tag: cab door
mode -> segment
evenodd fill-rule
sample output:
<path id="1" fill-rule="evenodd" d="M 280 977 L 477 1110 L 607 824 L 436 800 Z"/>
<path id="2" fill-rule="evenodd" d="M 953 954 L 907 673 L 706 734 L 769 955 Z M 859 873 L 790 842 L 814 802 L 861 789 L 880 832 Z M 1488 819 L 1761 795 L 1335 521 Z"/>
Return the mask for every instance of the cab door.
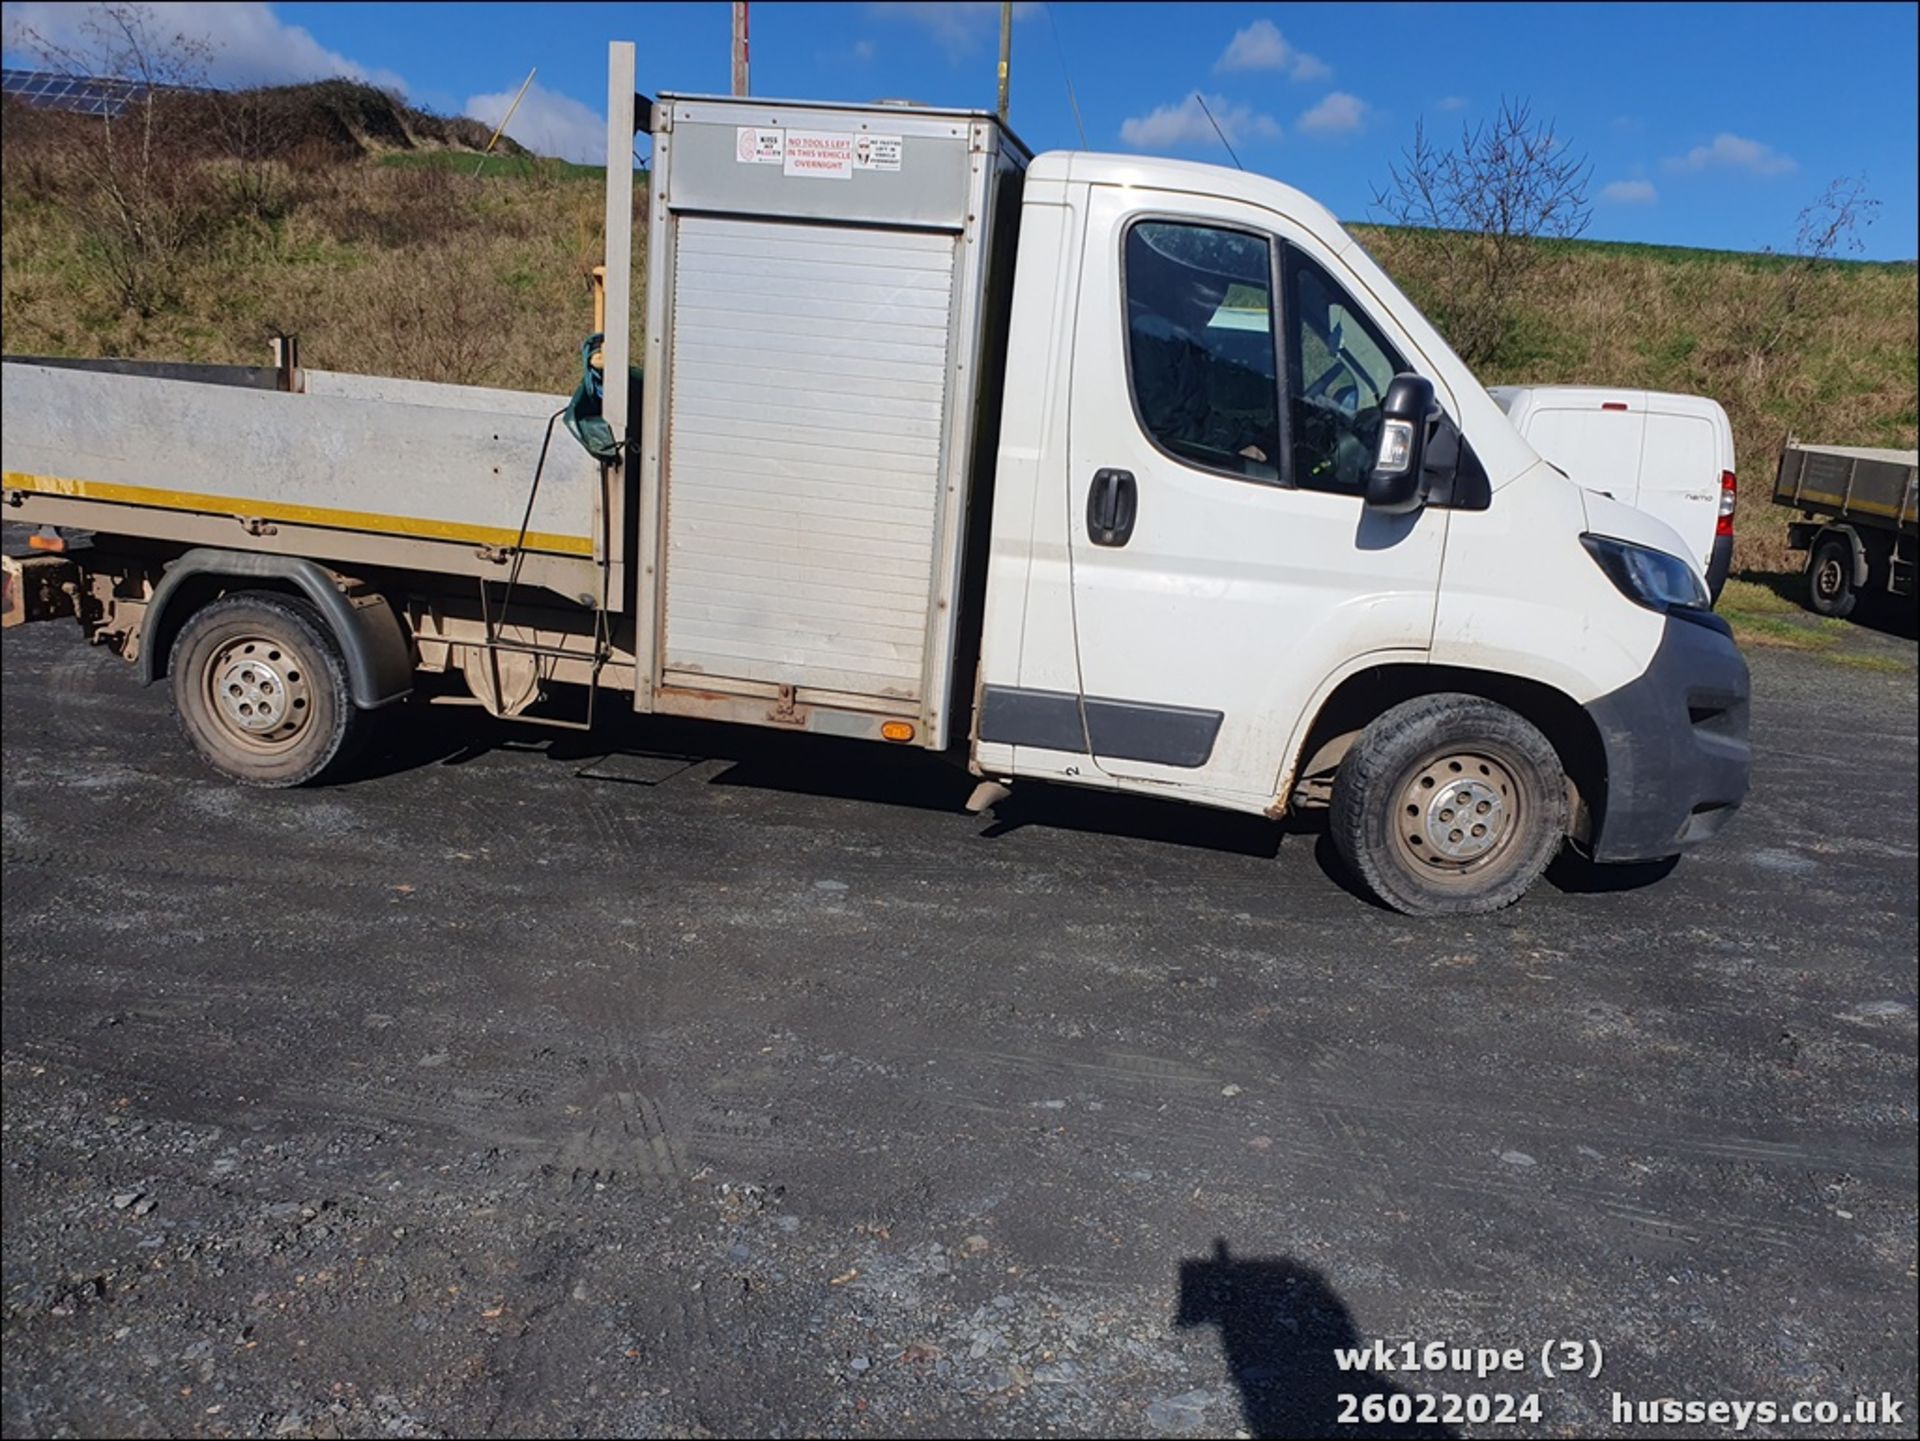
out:
<path id="1" fill-rule="evenodd" d="M 1229 200 L 1094 185 L 1089 200 L 1072 374 L 1066 500 L 1084 748 L 1108 776 L 1207 791 L 1221 802 L 1256 808 L 1271 801 L 1296 723 L 1327 677 L 1363 658 L 1425 654 L 1430 642 L 1448 512 L 1434 507 L 1396 518 L 1365 510 L 1361 498 L 1388 380 L 1405 365 L 1397 339 L 1340 285 L 1341 267 L 1314 241 L 1273 214 Z"/>

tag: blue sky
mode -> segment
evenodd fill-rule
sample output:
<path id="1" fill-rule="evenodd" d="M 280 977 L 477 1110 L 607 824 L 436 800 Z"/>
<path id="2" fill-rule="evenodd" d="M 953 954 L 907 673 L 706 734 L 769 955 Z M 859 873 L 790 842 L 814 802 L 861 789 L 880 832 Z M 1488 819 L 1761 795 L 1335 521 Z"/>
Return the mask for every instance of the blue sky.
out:
<path id="1" fill-rule="evenodd" d="M 1836 177 L 1862 175 L 1882 205 L 1864 238 L 1869 258 L 1916 256 L 1917 8 L 1910 5 L 1337 5 L 1055 4 L 1017 5 L 1011 106 L 1014 126 L 1036 150 L 1080 144 L 1064 76 L 1072 75 L 1089 148 L 1226 158 L 1192 95 L 1202 92 L 1246 165 L 1308 190 L 1346 219 L 1369 219 L 1371 194 L 1421 118 L 1445 136 L 1489 113 L 1504 95 L 1528 98 L 1593 165 L 1594 237 L 1742 249 L 1792 246 L 1797 214 Z M 728 4 L 151 4 L 158 27 L 212 32 L 218 79 L 275 80 L 346 71 L 403 88 L 415 102 L 496 119 L 530 66 L 538 66 L 536 89 L 510 133 L 543 150 L 595 159 L 607 39 L 638 40 L 642 90 L 724 91 L 728 84 Z M 992 106 L 998 4 L 913 4 L 755 4 L 752 8 L 753 91 L 767 96 L 850 99 L 902 96 L 943 104 Z M 6 3 L 9 36 L 23 23 L 57 34 L 85 7 Z"/>

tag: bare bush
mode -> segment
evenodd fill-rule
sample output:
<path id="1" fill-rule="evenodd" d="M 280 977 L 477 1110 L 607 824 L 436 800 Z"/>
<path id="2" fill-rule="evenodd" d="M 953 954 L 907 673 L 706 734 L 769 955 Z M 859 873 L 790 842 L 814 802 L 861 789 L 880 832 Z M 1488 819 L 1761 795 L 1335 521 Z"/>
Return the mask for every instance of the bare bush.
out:
<path id="1" fill-rule="evenodd" d="M 474 184 L 441 165 L 387 169 L 377 183 L 354 185 L 326 220 L 332 234 L 343 243 L 365 245 L 382 250 L 436 247 L 471 233 L 474 225 Z"/>
<path id="2" fill-rule="evenodd" d="M 1792 259 L 1777 272 L 1777 282 L 1742 319 L 1741 337 L 1753 363 L 1762 366 L 1793 337 L 1804 319 L 1809 291 L 1828 262 L 1860 254 L 1865 248 L 1860 232 L 1872 224 L 1881 202 L 1868 194 L 1865 176 L 1837 178 L 1830 183 L 1820 197 L 1799 212 Z"/>
<path id="3" fill-rule="evenodd" d="M 13 40 L 50 70 L 123 82 L 134 90 L 123 110 L 100 118 L 78 157 L 77 201 L 90 224 L 89 255 L 119 304 L 144 319 L 168 302 L 185 253 L 206 235 L 215 222 L 203 174 L 189 160 L 200 140 L 168 101 L 170 93 L 203 83 L 210 47 L 186 34 L 157 28 L 153 13 L 141 4 L 107 3 L 92 7 L 78 26 L 80 38 L 72 47 L 55 44 L 28 27 Z"/>
<path id="4" fill-rule="evenodd" d="M 1434 244 L 1423 248 L 1432 264 L 1419 287 L 1451 345 L 1471 364 L 1495 360 L 1511 337 L 1518 310 L 1530 291 L 1547 256 L 1538 240 L 1574 238 L 1584 232 L 1592 214 L 1585 197 L 1591 169 L 1584 157 L 1569 153 L 1550 122 L 1536 122 L 1529 102 L 1503 99 L 1498 113 L 1489 120 L 1463 126 L 1457 146 L 1435 143 L 1417 121 L 1412 144 L 1389 170 L 1389 183 L 1375 191 L 1373 206 L 1393 223 L 1432 231 Z"/>
<path id="5" fill-rule="evenodd" d="M 0 183 L 9 199 L 17 198 L 38 202 L 59 202 L 69 197 L 72 181 L 80 169 L 76 157 L 80 149 L 77 116 L 31 106 L 10 96 L 3 101 L 5 148 L 5 164 L 0 169 Z"/>
<path id="6" fill-rule="evenodd" d="M 409 246 L 377 253 L 359 275 L 355 301 L 313 328 L 324 343 L 351 337 L 352 367 L 376 373 L 456 384 L 499 383 L 502 348 L 514 326 L 517 297 L 499 282 L 495 259 L 457 243 L 438 246 Z"/>
<path id="7" fill-rule="evenodd" d="M 205 98 L 212 137 L 223 160 L 222 175 L 230 199 L 242 215 L 270 225 L 284 218 L 294 203 L 295 191 L 284 156 L 287 147 L 278 132 L 277 118 L 267 97 L 271 92 L 255 89 L 218 92 Z"/>

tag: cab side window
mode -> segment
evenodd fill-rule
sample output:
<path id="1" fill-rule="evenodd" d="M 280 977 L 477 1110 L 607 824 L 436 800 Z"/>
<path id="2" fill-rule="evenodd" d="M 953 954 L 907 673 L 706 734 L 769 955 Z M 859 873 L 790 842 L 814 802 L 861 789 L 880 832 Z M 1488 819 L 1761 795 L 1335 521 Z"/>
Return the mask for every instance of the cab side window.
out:
<path id="1" fill-rule="evenodd" d="M 1188 223 L 1140 221 L 1127 232 L 1124 254 L 1128 357 L 1134 401 L 1141 424 L 1163 450 L 1188 463 L 1242 477 L 1271 481 L 1279 479 L 1279 409 L 1270 241 L 1248 232 Z"/>
<path id="2" fill-rule="evenodd" d="M 1289 247 L 1287 254 L 1286 336 L 1293 483 L 1301 488 L 1360 494 L 1378 446 L 1385 394 L 1394 375 L 1408 368 L 1399 354 L 1347 294 L 1318 264 Z"/>

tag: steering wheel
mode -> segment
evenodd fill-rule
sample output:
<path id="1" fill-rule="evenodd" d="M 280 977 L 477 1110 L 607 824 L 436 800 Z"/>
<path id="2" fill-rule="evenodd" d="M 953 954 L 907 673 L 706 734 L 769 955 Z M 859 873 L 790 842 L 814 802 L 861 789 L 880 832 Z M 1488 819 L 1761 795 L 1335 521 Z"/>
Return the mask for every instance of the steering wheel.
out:
<path id="1" fill-rule="evenodd" d="M 1377 435 L 1380 410 L 1374 405 L 1351 414 L 1323 399 L 1304 399 L 1295 415 L 1300 429 L 1299 441 L 1307 454 L 1321 458 L 1315 473 L 1341 489 L 1357 491 L 1363 484 L 1374 460 L 1374 446 L 1368 438 Z"/>
<path id="2" fill-rule="evenodd" d="M 1316 399 L 1324 395 L 1331 382 L 1343 371 L 1349 369 L 1343 361 L 1336 359 L 1304 392 L 1305 398 Z"/>

